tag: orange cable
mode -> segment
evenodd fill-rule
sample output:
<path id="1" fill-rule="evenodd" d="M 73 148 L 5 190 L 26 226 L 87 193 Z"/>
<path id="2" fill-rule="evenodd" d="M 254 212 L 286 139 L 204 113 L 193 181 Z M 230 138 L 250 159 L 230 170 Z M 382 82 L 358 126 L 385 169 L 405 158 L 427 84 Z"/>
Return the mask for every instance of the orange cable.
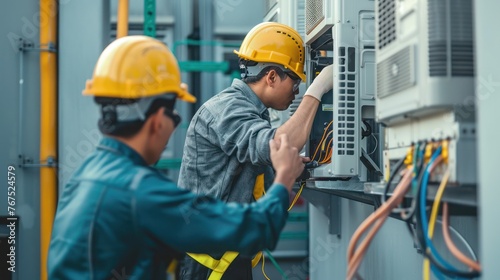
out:
<path id="1" fill-rule="evenodd" d="M 448 203 L 443 203 L 443 217 L 442 227 L 443 235 L 445 243 L 450 251 L 458 260 L 472 269 L 476 271 L 481 271 L 481 267 L 479 263 L 469 258 L 460 251 L 455 245 L 452 240 L 450 236 L 449 229 L 449 220 L 448 207 Z"/>

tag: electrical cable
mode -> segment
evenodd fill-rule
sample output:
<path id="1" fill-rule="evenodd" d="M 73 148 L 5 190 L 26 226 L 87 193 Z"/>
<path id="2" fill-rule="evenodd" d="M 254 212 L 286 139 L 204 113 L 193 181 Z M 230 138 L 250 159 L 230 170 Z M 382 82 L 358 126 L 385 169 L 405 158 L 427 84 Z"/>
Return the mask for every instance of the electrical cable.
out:
<path id="1" fill-rule="evenodd" d="M 414 216 L 417 205 L 417 194 L 419 193 L 420 187 L 424 172 L 423 173 L 424 157 L 424 152 L 428 143 L 423 142 L 423 144 L 417 143 L 414 152 L 414 156 L 413 160 L 414 164 L 413 174 L 414 176 L 412 180 L 412 192 L 413 198 L 410 206 L 408 209 L 404 209 L 404 211 L 400 211 L 402 220 L 408 223 Z"/>
<path id="2" fill-rule="evenodd" d="M 325 139 L 325 137 L 327 133 L 329 127 L 333 124 L 333 119 L 325 128 L 321 139 L 318 143 L 317 147 L 314 154 L 313 153 L 313 158 L 312 156 L 311 160 L 315 160 L 316 155 L 321 145 L 321 144 Z"/>
<path id="3" fill-rule="evenodd" d="M 368 154 L 369 155 L 370 155 L 374 154 L 378 147 L 378 140 L 376 136 L 372 133 L 370 135 L 374 138 L 375 142 L 374 148 L 373 151 Z"/>
<path id="4" fill-rule="evenodd" d="M 329 142 L 327 146 L 327 149 L 325 154 L 325 158 L 319 163 L 327 163 L 330 159 L 331 161 L 332 154 L 332 150 L 331 146 L 333 142 L 333 137 Z"/>
<path id="5" fill-rule="evenodd" d="M 443 259 L 434 246 L 428 235 L 428 224 L 426 212 L 427 190 L 431 167 L 436 165 L 434 163 L 438 164 L 443 160 L 440 156 L 442 149 L 441 145 L 433 154 L 429 163 L 425 171 L 422 186 L 420 200 L 420 206 L 419 208 L 420 212 L 420 216 L 424 241 L 428 248 L 430 248 L 431 252 L 436 258 L 440 263 L 444 264 L 444 266 L 451 270 L 456 270 L 454 267 Z"/>
<path id="6" fill-rule="evenodd" d="M 405 158 L 403 157 L 396 163 L 393 171 L 392 171 L 388 181 L 385 186 L 384 192 L 382 196 L 382 204 L 384 204 L 387 200 L 388 193 L 392 182 L 396 176 L 396 175 L 403 165 L 405 160 Z"/>
<path id="7" fill-rule="evenodd" d="M 422 248 L 424 254 L 431 262 L 435 266 L 444 274 L 450 277 L 455 277 L 476 278 L 481 274 L 477 272 L 467 272 L 459 271 L 444 260 L 439 254 L 433 244 L 428 238 L 427 234 L 423 234 L 428 232 L 427 223 L 426 209 L 425 207 L 427 186 L 430 173 L 430 168 L 434 166 L 435 168 L 434 161 L 442 161 L 442 158 L 438 157 L 441 152 L 442 147 L 440 146 L 433 154 L 426 168 L 424 177 L 422 183 L 421 190 L 418 194 L 420 202 L 417 206 L 418 209 L 415 212 L 417 216 L 417 221 L 422 221 L 416 223 L 417 227 L 417 238 Z M 430 251 L 427 250 L 429 247 Z"/>
<path id="8" fill-rule="evenodd" d="M 446 171 L 440 184 L 434 200 L 430 218 L 429 220 L 428 233 L 429 239 L 432 241 L 434 233 L 434 229 L 437 218 L 440 203 L 450 175 L 449 167 Z M 424 260 L 423 271 L 424 279 L 430 279 L 430 262 L 426 257 Z"/>
<path id="9" fill-rule="evenodd" d="M 265 271 L 265 257 L 266 256 L 262 255 L 262 267 L 261 267 L 263 275 L 266 279 L 266 280 L 270 280 L 270 279 L 267 275 Z"/>
<path id="10" fill-rule="evenodd" d="M 449 225 L 448 204 L 444 202 L 443 209 L 443 220 L 442 225 L 443 235 L 445 243 L 452 254 L 461 262 L 469 267 L 473 270 L 477 271 L 481 271 L 481 267 L 479 263 L 469 258 L 462 253 L 456 246 L 453 242 L 450 236 L 449 229 Z"/>
<path id="11" fill-rule="evenodd" d="M 366 252 L 371 241 L 384 222 L 391 212 L 391 210 L 399 204 L 410 186 L 411 172 L 407 169 L 404 173 L 402 180 L 395 189 L 393 196 L 392 196 L 364 221 L 357 229 L 351 238 L 348 248 L 347 256 L 348 262 L 348 279 L 352 279 L 356 273 L 362 259 Z M 360 245 L 358 249 L 354 250 L 356 245 L 364 232 L 370 228 L 370 227 L 374 222 L 375 224 L 365 239 Z"/>
<path id="12" fill-rule="evenodd" d="M 478 261 L 478 258 L 475 252 L 467 241 L 453 226 L 449 225 L 448 226 L 449 230 L 462 242 L 469 252 L 471 256 L 474 261 Z M 443 222 L 438 219 L 436 222 L 442 225 Z"/>
<path id="13" fill-rule="evenodd" d="M 287 211 L 290 211 L 294 206 L 298 200 L 300 196 L 305 185 L 305 183 L 304 181 L 301 185 L 299 190 L 296 194 L 293 200 L 292 201 L 292 202 Z"/>

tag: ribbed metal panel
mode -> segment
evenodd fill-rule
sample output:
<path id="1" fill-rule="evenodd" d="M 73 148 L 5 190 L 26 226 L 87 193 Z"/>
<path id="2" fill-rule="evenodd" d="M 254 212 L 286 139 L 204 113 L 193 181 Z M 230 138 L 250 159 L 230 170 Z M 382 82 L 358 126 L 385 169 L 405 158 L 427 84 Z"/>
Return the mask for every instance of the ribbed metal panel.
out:
<path id="1" fill-rule="evenodd" d="M 446 0 L 428 0 L 428 20 L 429 54 L 428 58 L 429 64 L 429 76 L 446 76 L 448 72 L 447 65 L 448 67 L 448 51 L 447 40 L 448 28 L 446 16 L 447 8 Z"/>
<path id="2" fill-rule="evenodd" d="M 296 27 L 298 32 L 301 36 L 304 40 L 305 38 L 306 23 L 305 0 L 297 0 L 297 12 Z"/>
<path id="3" fill-rule="evenodd" d="M 474 76 L 474 60 L 473 37 L 473 17 L 472 13 L 473 9 L 471 0 L 454 0 L 450 6 L 451 12 L 450 10 L 451 52 L 451 76 L 467 76 L 471 77 Z"/>
<path id="4" fill-rule="evenodd" d="M 414 62 L 414 48 L 409 46 L 405 48 L 383 61 L 377 64 L 377 96 L 380 98 L 390 95 L 408 88 L 415 84 L 415 75 L 414 71 L 415 67 Z"/>

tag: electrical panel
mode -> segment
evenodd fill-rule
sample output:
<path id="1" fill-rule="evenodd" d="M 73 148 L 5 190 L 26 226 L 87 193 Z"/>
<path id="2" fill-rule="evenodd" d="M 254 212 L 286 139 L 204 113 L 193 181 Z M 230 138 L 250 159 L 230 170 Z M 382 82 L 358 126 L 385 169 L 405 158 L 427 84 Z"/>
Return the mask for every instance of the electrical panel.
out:
<path id="1" fill-rule="evenodd" d="M 386 124 L 397 123 L 413 117 L 419 117 L 448 110 L 452 110 L 468 105 L 463 102 L 474 93 L 473 13 L 472 0 L 455 0 L 451 1 L 439 0 L 377 0 L 377 11 L 377 93 L 376 108 L 377 120 Z"/>
<path id="2" fill-rule="evenodd" d="M 333 77 L 333 90 L 325 94 L 322 99 L 316 115 L 307 148 L 309 156 L 319 162 L 320 166 L 311 170 L 311 177 L 316 178 L 324 178 L 329 180 L 378 181 L 381 154 L 378 148 L 380 141 L 380 130 L 375 120 L 375 22 L 374 1 L 367 0 L 357 1 L 348 0 L 318 1 L 312 1 L 306 0 L 306 43 L 308 84 L 312 83 L 316 75 L 327 65 L 334 64 Z"/>

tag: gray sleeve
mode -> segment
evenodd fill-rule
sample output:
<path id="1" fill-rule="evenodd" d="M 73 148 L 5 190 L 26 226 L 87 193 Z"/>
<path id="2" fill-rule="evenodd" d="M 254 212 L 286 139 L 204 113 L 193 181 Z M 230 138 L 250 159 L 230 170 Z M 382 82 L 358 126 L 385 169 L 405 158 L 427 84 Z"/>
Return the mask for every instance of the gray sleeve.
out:
<path id="1" fill-rule="evenodd" d="M 236 156 L 239 162 L 250 162 L 253 164 L 271 164 L 270 155 L 269 140 L 274 138 L 276 129 L 272 128 L 268 120 L 262 118 L 254 107 L 247 102 L 240 100 L 235 100 L 214 115 L 208 125 L 213 135 L 213 144 L 218 145 L 224 153 L 230 156 Z"/>

